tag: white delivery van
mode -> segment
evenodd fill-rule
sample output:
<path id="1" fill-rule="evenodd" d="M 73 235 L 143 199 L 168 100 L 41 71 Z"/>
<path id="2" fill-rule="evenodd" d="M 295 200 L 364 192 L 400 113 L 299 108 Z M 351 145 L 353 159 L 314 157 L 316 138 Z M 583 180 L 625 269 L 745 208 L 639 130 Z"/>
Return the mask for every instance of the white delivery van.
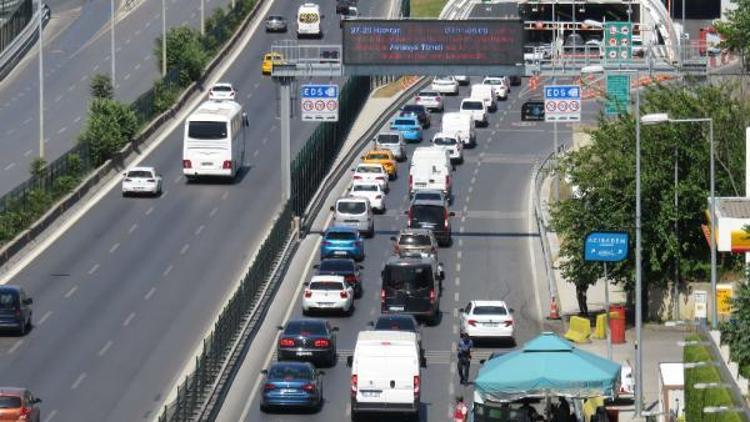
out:
<path id="1" fill-rule="evenodd" d="M 410 165 L 409 182 L 409 193 L 419 190 L 439 190 L 443 192 L 447 198 L 451 198 L 452 188 L 452 178 L 451 174 L 452 166 L 450 159 L 450 154 L 447 149 L 428 147 L 420 147 L 415 149 Z"/>
<path id="2" fill-rule="evenodd" d="M 495 98 L 496 100 L 496 94 L 494 89 L 492 85 L 477 84 L 473 84 L 471 90 L 470 97 L 482 99 L 488 110 L 488 111 L 493 112 L 497 109 Z"/>
<path id="3" fill-rule="evenodd" d="M 488 126 L 487 111 L 487 107 L 482 99 L 472 98 L 465 98 L 461 101 L 459 111 L 471 116 L 476 126 Z"/>
<path id="4" fill-rule="evenodd" d="M 467 114 L 456 112 L 443 113 L 441 132 L 454 135 L 460 139 L 464 146 L 475 146 L 476 144 L 475 129 L 473 123 L 472 117 Z"/>
<path id="5" fill-rule="evenodd" d="M 310 37 L 322 38 L 321 21 L 322 16 L 321 14 L 319 5 L 312 3 L 305 3 L 299 6 L 297 14 L 297 38 Z"/>
<path id="6" fill-rule="evenodd" d="M 426 360 L 420 357 L 416 333 L 403 331 L 385 331 L 375 330 L 359 332 L 353 355 L 347 358 L 347 365 L 351 367 L 351 421 L 358 421 L 363 414 L 390 414 L 399 413 L 411 415 L 417 421 L 421 410 L 421 368 L 426 366 Z"/>

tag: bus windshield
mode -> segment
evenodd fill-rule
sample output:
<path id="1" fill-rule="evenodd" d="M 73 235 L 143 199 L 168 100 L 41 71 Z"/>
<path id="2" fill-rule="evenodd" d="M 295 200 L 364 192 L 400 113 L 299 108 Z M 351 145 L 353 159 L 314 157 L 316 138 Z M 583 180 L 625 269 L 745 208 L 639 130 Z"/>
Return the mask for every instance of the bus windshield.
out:
<path id="1" fill-rule="evenodd" d="M 225 122 L 209 121 L 190 121 L 188 129 L 188 137 L 193 139 L 208 140 L 217 140 L 228 138 L 227 123 Z"/>

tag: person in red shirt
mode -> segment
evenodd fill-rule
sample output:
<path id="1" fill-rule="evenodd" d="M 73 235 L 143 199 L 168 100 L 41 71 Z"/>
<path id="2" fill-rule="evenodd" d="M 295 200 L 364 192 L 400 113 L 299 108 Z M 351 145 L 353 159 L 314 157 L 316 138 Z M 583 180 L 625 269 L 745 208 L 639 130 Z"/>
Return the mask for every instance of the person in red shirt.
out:
<path id="1" fill-rule="evenodd" d="M 463 397 L 460 396 L 456 398 L 456 404 L 454 410 L 454 419 L 453 417 L 454 422 L 466 422 L 468 413 L 468 406 L 464 402 Z"/>

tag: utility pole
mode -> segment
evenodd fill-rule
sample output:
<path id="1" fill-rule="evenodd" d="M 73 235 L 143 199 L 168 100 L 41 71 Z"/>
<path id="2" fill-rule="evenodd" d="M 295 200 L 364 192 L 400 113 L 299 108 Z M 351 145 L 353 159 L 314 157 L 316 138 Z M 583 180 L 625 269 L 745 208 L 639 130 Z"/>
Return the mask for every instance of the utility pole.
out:
<path id="1" fill-rule="evenodd" d="M 290 134 L 291 118 L 291 86 L 292 78 L 285 77 L 278 78 L 280 93 L 280 125 L 281 147 L 281 165 L 282 203 L 286 203 L 291 197 L 291 138 Z"/>
<path id="2" fill-rule="evenodd" d="M 111 12 L 111 35 L 110 39 L 111 61 L 111 77 L 113 89 L 116 87 L 116 78 L 115 43 L 115 29 L 116 17 L 115 0 L 110 0 Z"/>
<path id="3" fill-rule="evenodd" d="M 200 26 L 201 36 L 205 35 L 205 0 L 200 0 Z"/>
<path id="4" fill-rule="evenodd" d="M 38 67 L 39 89 L 39 158 L 44 159 L 45 155 L 44 134 L 44 81 L 43 58 L 43 10 L 42 0 L 38 0 L 37 13 L 38 11 Z"/>
<path id="5" fill-rule="evenodd" d="M 636 217 L 635 225 L 636 233 L 636 251 L 635 255 L 636 263 L 635 310 L 636 328 L 635 357 L 636 375 L 635 392 L 635 411 L 636 417 L 640 417 L 643 409 L 643 396 L 641 331 L 642 321 L 642 271 L 641 228 L 641 162 L 640 127 L 641 123 L 640 112 L 640 90 L 636 89 L 635 117 L 636 121 Z"/>
<path id="6" fill-rule="evenodd" d="M 166 0 L 161 0 L 162 8 L 162 64 L 161 69 L 162 77 L 166 76 L 167 70 L 167 48 L 166 25 Z"/>

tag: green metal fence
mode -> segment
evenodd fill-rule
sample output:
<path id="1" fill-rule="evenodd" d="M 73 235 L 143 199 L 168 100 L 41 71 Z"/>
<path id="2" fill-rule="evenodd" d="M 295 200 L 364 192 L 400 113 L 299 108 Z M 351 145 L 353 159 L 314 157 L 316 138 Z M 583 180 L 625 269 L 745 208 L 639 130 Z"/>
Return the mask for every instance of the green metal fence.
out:
<path id="1" fill-rule="evenodd" d="M 410 0 L 402 0 L 401 5 L 401 16 L 404 17 L 410 17 Z"/>
<path id="2" fill-rule="evenodd" d="M 6 1 L 2 1 L 2 13 L 4 21 L 0 27 L 0 51 L 4 51 L 7 46 L 11 44 L 18 34 L 23 31 L 33 15 L 33 4 L 32 0 L 23 0 L 12 13 L 6 12 L 5 5 Z"/>

